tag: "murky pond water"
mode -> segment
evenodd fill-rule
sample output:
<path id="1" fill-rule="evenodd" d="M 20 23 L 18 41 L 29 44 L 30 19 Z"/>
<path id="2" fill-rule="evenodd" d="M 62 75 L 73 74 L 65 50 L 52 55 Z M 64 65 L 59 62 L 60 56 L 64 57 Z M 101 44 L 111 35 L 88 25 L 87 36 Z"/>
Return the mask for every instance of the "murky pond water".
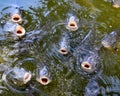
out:
<path id="1" fill-rule="evenodd" d="M 120 96 L 120 75 L 119 71 L 120 69 L 119 65 L 120 61 L 120 52 L 119 41 L 117 45 L 118 51 L 101 48 L 101 41 L 105 34 L 113 31 L 120 28 L 120 24 L 119 20 L 120 16 L 120 8 L 113 8 L 110 2 L 105 2 L 108 0 L 58 0 L 24 0 L 20 1 L 16 0 L 7 0 L 5 1 L 1 0 L 0 3 L 0 40 L 0 96 L 37 96 Z M 20 8 L 20 13 L 23 21 L 18 24 L 11 22 L 10 18 L 9 13 L 14 13 L 14 9 L 17 4 Z M 71 15 L 72 13 L 77 19 L 78 29 L 72 32 L 66 29 L 66 23 Z M 15 31 L 18 33 L 14 33 L 15 29 L 19 25 L 24 28 L 26 32 L 24 36 L 15 36 L 20 33 L 22 31 Z M 83 69 L 80 68 L 81 61 L 84 56 L 88 57 L 82 61 L 87 60 L 89 56 L 90 60 L 93 64 L 92 66 L 85 62 L 83 63 Z M 59 51 L 59 47 L 63 47 L 68 50 L 67 54 L 62 54 L 59 52 L 66 52 L 66 50 Z M 84 67 L 89 68 L 90 65 L 93 70 L 88 70 L 84 68 Z M 91 31 L 93 35 L 88 36 Z M 14 6 L 13 10 L 11 6 Z M 73 24 L 70 26 L 74 26 L 74 22 Z M 97 67 L 95 66 L 97 61 Z M 12 10 L 8 10 L 11 8 Z"/>

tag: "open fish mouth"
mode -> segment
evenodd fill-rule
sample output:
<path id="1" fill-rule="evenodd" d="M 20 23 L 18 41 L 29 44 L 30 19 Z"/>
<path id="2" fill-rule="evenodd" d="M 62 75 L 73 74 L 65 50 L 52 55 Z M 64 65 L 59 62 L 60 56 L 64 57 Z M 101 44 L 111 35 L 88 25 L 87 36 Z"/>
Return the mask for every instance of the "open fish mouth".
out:
<path id="1" fill-rule="evenodd" d="M 59 53 L 63 54 L 65 54 L 63 55 L 68 54 L 68 50 L 65 48 L 61 48 L 59 51 Z"/>
<path id="2" fill-rule="evenodd" d="M 88 62 L 82 62 L 81 64 L 81 68 L 86 71 L 89 72 L 91 72 L 93 70 L 91 64 Z"/>
<path id="3" fill-rule="evenodd" d="M 37 78 L 37 81 L 41 83 L 43 85 L 47 85 L 51 82 L 50 78 L 49 78 L 45 76 L 39 78 Z"/>
<path id="4" fill-rule="evenodd" d="M 18 14 L 14 14 L 12 17 L 12 21 L 16 23 L 21 23 L 22 21 L 21 16 Z"/>
<path id="5" fill-rule="evenodd" d="M 68 22 L 68 23 L 66 27 L 68 30 L 72 31 L 76 31 L 78 28 L 78 26 L 76 22 L 75 21 L 72 21 Z"/>
<path id="6" fill-rule="evenodd" d="M 16 27 L 16 33 L 15 34 L 19 37 L 21 37 L 25 35 L 25 31 L 24 27 L 23 27 L 19 25 L 17 26 Z"/>
<path id="7" fill-rule="evenodd" d="M 87 62 L 83 62 L 81 65 L 82 69 L 89 70 L 91 70 L 92 69 L 90 64 Z"/>

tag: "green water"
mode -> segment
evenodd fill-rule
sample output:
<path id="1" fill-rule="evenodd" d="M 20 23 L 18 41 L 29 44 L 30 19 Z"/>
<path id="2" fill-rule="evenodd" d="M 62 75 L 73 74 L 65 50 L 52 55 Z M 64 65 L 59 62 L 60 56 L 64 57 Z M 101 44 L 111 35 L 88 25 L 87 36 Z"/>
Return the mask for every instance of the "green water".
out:
<path id="1" fill-rule="evenodd" d="M 106 2 L 103 0 L 23 0 L 19 1 L 15 0 L 7 0 L 5 1 L 1 0 L 0 3 L 0 12 L 1 10 L 1 13 L 3 8 L 8 6 L 8 5 L 16 3 L 20 6 L 23 7 L 22 10 L 23 23 L 21 24 L 26 30 L 28 32 L 36 30 L 41 30 L 42 26 L 46 26 L 43 32 L 47 32 L 48 34 L 40 41 L 30 46 L 25 45 L 25 48 L 30 48 L 28 53 L 22 54 L 14 53 L 19 50 L 12 48 L 12 46 L 17 42 L 11 42 L 10 44 L 8 39 L 5 40 L 5 41 L 0 38 L 1 42 L 3 42 L 0 47 L 0 63 L 4 65 L 13 67 L 19 63 L 23 63 L 23 66 L 32 72 L 35 73 L 36 65 L 40 65 L 42 61 L 43 62 L 50 68 L 52 76 L 52 80 L 51 83 L 46 86 L 44 86 L 40 84 L 35 81 L 35 75 L 33 75 L 33 79 L 32 83 L 39 91 L 35 96 L 83 96 L 84 92 L 85 92 L 85 88 L 89 80 L 89 79 L 85 78 L 81 75 L 77 73 L 73 67 L 72 67 L 75 62 L 70 63 L 72 62 L 69 60 L 69 56 L 63 56 L 57 53 L 56 48 L 58 44 L 61 34 L 66 31 L 63 27 L 64 26 L 59 26 L 55 27 L 55 25 L 59 22 L 65 22 L 67 13 L 71 11 L 71 10 L 74 11 L 77 16 L 80 20 L 80 27 L 78 31 L 74 34 L 78 34 L 78 36 L 76 40 L 76 42 L 80 42 L 88 31 L 89 29 L 93 29 L 95 34 L 94 38 L 91 38 L 95 43 L 98 47 L 103 35 L 112 31 L 120 28 L 120 24 L 119 20 L 120 16 L 120 8 L 117 9 L 112 7 L 111 3 L 110 2 Z M 120 69 L 119 65 L 120 61 L 120 50 L 116 51 L 107 50 L 105 49 L 101 49 L 99 53 L 102 61 L 103 67 L 101 70 L 102 72 L 100 76 L 101 78 L 98 82 L 99 86 L 103 87 L 102 88 L 100 92 L 99 96 L 119 96 L 120 94 L 120 75 L 119 71 Z M 29 96 L 28 94 L 24 94 L 15 92 L 12 92 L 4 83 L 1 78 L 0 83 L 0 96 Z M 0 34 L 2 34 L 2 29 L 0 25 Z M 0 76 L 2 78 L 3 71 L 2 73 L 1 71 Z M 1 19 L 3 15 L 0 15 Z M 81 31 L 81 36 L 79 37 L 80 33 Z"/>

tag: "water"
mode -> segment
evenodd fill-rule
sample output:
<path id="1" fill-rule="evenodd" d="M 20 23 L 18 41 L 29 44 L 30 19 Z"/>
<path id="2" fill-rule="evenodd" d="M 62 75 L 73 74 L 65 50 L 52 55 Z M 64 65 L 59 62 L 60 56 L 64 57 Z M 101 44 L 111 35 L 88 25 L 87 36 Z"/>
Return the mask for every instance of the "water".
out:
<path id="1" fill-rule="evenodd" d="M 20 43 L 21 40 L 14 41 L 10 36 L 6 37 L 6 35 L 3 36 L 4 33 L 2 29 L 2 23 L 1 23 L 0 28 L 0 64 L 1 62 L 0 71 L 0 96 L 14 96 L 12 95 L 19 96 L 83 96 L 85 92 L 85 89 L 91 79 L 91 78 L 95 78 L 95 82 L 100 86 L 99 96 L 120 96 L 120 75 L 119 71 L 120 69 L 119 65 L 120 61 L 120 51 L 114 51 L 108 50 L 103 48 L 99 51 L 102 62 L 103 65 L 99 74 L 95 77 L 91 76 L 87 77 L 80 74 L 76 71 L 75 67 L 76 63 L 70 54 L 66 55 L 62 55 L 57 52 L 59 44 L 59 41 L 63 33 L 67 32 L 64 25 L 59 25 L 59 23 L 66 23 L 67 14 L 72 11 L 79 18 L 80 22 L 79 24 L 80 28 L 75 32 L 70 33 L 70 36 L 72 36 L 72 41 L 71 50 L 74 50 L 75 47 L 78 46 L 81 41 L 84 37 L 89 31 L 91 28 L 94 32 L 94 35 L 92 36 L 91 41 L 95 46 L 99 47 L 100 40 L 103 38 L 104 34 L 111 32 L 113 30 L 119 29 L 120 21 L 119 23 L 120 13 L 120 9 L 113 8 L 110 2 L 106 2 L 103 0 L 48 0 L 50 1 L 42 0 L 23 0 L 18 2 L 17 0 L 6 0 L 6 3 L 2 0 L 0 2 L 0 12 L 2 12 L 2 9 L 10 5 L 11 4 L 15 4 L 19 5 L 22 9 L 21 13 L 23 18 L 21 25 L 25 28 L 27 36 L 21 39 L 24 40 L 30 36 L 26 44 Z M 20 92 L 12 91 L 5 83 L 2 78 L 4 71 L 14 66 L 18 66 L 23 67 L 32 72 L 33 76 L 31 82 L 29 82 L 29 85 L 25 86 L 26 90 L 22 90 Z M 50 84 L 43 86 L 36 81 L 35 71 L 36 73 L 36 67 L 44 63 L 50 68 L 50 72 L 52 76 L 52 80 Z M 4 16 L 0 14 L 1 22 L 3 21 Z M 41 36 L 36 35 L 40 33 L 40 29 L 42 31 Z M 14 85 L 11 85 L 18 90 L 20 89 Z M 33 38 L 35 37 L 39 38 L 36 40 Z M 28 34 L 32 33 L 32 35 Z"/>

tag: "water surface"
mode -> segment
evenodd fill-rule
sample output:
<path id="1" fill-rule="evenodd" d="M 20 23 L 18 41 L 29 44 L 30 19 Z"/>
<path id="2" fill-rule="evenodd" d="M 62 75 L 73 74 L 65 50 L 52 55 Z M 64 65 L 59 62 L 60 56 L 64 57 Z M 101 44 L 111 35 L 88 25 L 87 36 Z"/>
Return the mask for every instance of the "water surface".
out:
<path id="1" fill-rule="evenodd" d="M 1 21 L 0 30 L 0 36 L 1 34 L 0 41 L 0 61 L 1 65 L 3 65 L 0 69 L 0 76 L 2 79 L 3 71 L 1 68 L 4 68 L 5 71 L 7 67 L 13 67 L 17 65 L 25 68 L 29 70 L 33 73 L 33 77 L 30 84 L 36 89 L 26 93 L 13 91 L 0 79 L 0 96 L 14 96 L 12 95 L 19 96 L 84 96 L 85 88 L 92 77 L 87 78 L 75 70 L 75 66 L 76 62 L 70 58 L 70 55 L 64 56 L 57 52 L 59 40 L 62 34 L 67 31 L 63 26 L 55 26 L 59 23 L 64 23 L 66 19 L 69 12 L 73 12 L 79 18 L 80 22 L 80 26 L 79 30 L 74 33 L 71 33 L 71 36 L 73 36 L 73 41 L 72 50 L 74 50 L 75 46 L 79 46 L 79 44 L 84 37 L 91 29 L 94 31 L 94 35 L 91 39 L 95 46 L 99 47 L 101 40 L 105 34 L 110 32 L 113 30 L 119 29 L 120 21 L 119 23 L 120 13 L 120 9 L 113 8 L 110 2 L 106 2 L 103 0 L 47 0 L 49 1 L 43 0 L 24 0 L 20 1 L 14 0 L 5 0 L 7 1 L 0 0 L 0 12 L 4 13 L 2 9 L 12 4 L 16 4 L 20 6 L 22 10 L 23 23 L 21 24 L 26 30 L 27 34 L 33 31 L 33 37 L 38 35 L 34 35 L 34 33 L 42 29 L 43 34 L 39 37 L 43 39 L 37 40 L 31 44 L 23 44 L 22 48 L 18 47 L 17 44 L 21 41 L 15 41 L 10 38 L 3 36 L 4 33 L 2 29 L 2 24 L 4 16 L 3 14 L 0 14 Z M 101 89 L 100 88 L 99 96 L 120 96 L 120 75 L 119 71 L 120 69 L 119 65 L 120 61 L 120 50 L 116 51 L 113 51 L 102 48 L 99 52 L 103 66 L 101 69 L 100 73 L 96 80 Z M 42 63 L 46 64 L 50 68 L 52 76 L 52 80 L 50 84 L 44 86 L 35 81 L 35 71 L 36 67 L 42 64 Z M 27 49 L 21 53 L 20 49 L 24 48 Z M 31 36 L 30 40 L 35 40 Z M 33 92 L 34 95 L 29 95 Z M 15 85 L 13 87 L 17 88 Z M 12 46 L 17 46 L 17 47 Z"/>

